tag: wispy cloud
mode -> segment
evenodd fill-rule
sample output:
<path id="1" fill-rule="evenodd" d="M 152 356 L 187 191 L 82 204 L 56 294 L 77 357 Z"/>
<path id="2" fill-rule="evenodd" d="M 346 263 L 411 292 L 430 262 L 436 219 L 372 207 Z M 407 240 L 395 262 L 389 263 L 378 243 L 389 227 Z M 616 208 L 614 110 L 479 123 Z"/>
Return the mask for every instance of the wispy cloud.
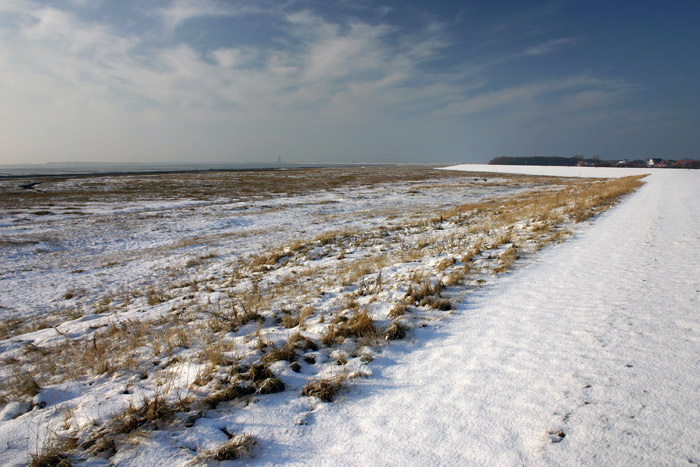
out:
<path id="1" fill-rule="evenodd" d="M 89 155 L 97 147 L 114 155 L 122 151 L 126 140 L 131 152 L 146 156 L 156 150 L 165 155 L 183 157 L 196 144 L 206 145 L 216 158 L 235 150 L 238 158 L 297 144 L 300 149 L 333 147 L 333 135 L 360 129 L 369 135 L 392 131 L 413 140 L 442 126 L 499 124 L 502 114 L 525 120 L 524 108 L 546 120 L 548 114 L 580 113 L 626 99 L 631 89 L 622 82 L 598 79 L 593 73 L 568 72 L 549 77 L 522 78 L 501 75 L 509 64 L 540 58 L 577 42 L 571 38 L 550 39 L 528 47 L 518 45 L 481 58 L 466 56 L 448 66 L 434 66 L 455 51 L 454 37 L 440 21 L 425 21 L 421 27 L 402 28 L 381 15 L 369 20 L 354 16 L 332 19 L 315 10 L 295 9 L 293 3 L 283 7 L 202 0 L 175 0 L 159 8 L 142 10 L 158 31 L 126 32 L 116 23 L 29 1 L 7 0 L 0 4 L 0 10 L 8 13 L 0 24 L 0 97 L 1 136 L 13 151 L 37 154 L 55 149 Z M 276 20 L 269 32 L 273 39 L 262 43 L 222 43 L 212 47 L 172 40 L 178 27 L 196 18 L 242 18 L 263 13 Z M 37 126 L 47 135 L 45 141 L 36 141 Z M 153 34 L 163 35 L 151 43 Z"/>
<path id="2" fill-rule="evenodd" d="M 575 41 L 571 38 L 560 38 L 558 39 L 554 39 L 541 44 L 530 47 L 525 50 L 525 55 L 532 56 L 539 56 L 549 54 L 555 51 L 560 49 L 564 46 Z"/>
<path id="3" fill-rule="evenodd" d="M 579 74 L 557 79 L 544 80 L 507 87 L 493 91 L 481 92 L 459 99 L 436 111 L 434 115 L 443 117 L 468 116 L 518 105 L 524 101 L 531 101 L 546 96 L 554 95 L 563 91 L 573 91 L 579 102 L 603 96 L 610 98 L 614 93 L 619 94 L 622 86 L 618 82 L 601 80 L 586 74 Z"/>
<path id="4" fill-rule="evenodd" d="M 356 20 L 342 26 L 310 12 L 290 14 L 277 32 L 288 39 L 276 47 L 223 47 L 204 53 L 185 43 L 144 48 L 142 37 L 123 33 L 113 25 L 83 20 L 74 13 L 34 5 L 33 10 L 17 2 L 13 11 L 26 15 L 21 22 L 0 27 L 0 32 L 9 44 L 0 54 L 0 71 L 4 85 L 0 91 L 4 104 L 4 120 L 27 121 L 33 119 L 41 126 L 61 129 L 65 138 L 78 138 L 79 133 L 96 123 L 95 112 L 99 112 L 109 121 L 126 118 L 147 125 L 157 114 L 161 126 L 177 127 L 183 115 L 232 122 L 301 120 L 321 122 L 330 118 L 348 121 L 359 121 L 393 106 L 419 104 L 420 99 L 431 99 L 448 88 L 424 82 L 419 66 L 443 47 L 434 30 L 397 47 L 389 43 L 386 37 L 396 31 L 388 24 L 370 24 Z M 204 15 L 227 15 L 244 13 L 212 2 L 175 2 L 156 16 L 172 28 L 189 19 Z M 16 147 L 28 144 L 32 130 L 18 124 L 11 139 Z"/>
<path id="5" fill-rule="evenodd" d="M 261 11 L 259 8 L 255 7 L 253 3 L 246 4 L 233 2 L 223 2 L 212 0 L 176 0 L 171 3 L 156 10 L 158 15 L 167 29 L 171 31 L 187 21 L 192 19 L 206 17 L 217 17 L 240 16 Z"/>

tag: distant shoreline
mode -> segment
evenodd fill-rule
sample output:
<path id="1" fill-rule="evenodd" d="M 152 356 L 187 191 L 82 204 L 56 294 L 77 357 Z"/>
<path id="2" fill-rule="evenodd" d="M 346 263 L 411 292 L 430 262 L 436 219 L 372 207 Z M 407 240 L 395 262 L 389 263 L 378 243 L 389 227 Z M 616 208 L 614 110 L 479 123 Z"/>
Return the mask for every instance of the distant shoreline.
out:
<path id="1" fill-rule="evenodd" d="M 203 164 L 199 165 L 187 164 L 159 164 L 138 166 L 125 164 L 68 164 L 24 165 L 0 165 L 0 179 L 48 178 L 61 177 L 150 175 L 181 173 L 214 172 L 226 172 L 280 170 L 312 168 L 341 167 L 381 166 L 434 165 L 421 163 L 386 163 L 360 162 L 356 163 L 329 163 L 265 164 Z"/>

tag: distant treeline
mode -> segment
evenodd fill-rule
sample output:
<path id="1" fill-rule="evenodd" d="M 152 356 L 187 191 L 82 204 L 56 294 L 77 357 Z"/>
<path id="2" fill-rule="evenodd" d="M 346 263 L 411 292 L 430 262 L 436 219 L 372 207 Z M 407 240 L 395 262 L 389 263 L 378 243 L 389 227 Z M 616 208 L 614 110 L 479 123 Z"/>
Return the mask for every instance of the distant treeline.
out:
<path id="1" fill-rule="evenodd" d="M 541 156 L 523 157 L 500 156 L 493 159 L 488 163 L 492 165 L 528 165 L 551 166 L 579 166 L 602 167 L 650 167 L 673 168 L 687 168 L 700 169 L 700 161 L 690 159 L 678 160 L 667 160 L 654 158 L 646 160 L 602 160 L 596 157 L 587 159 L 582 156 L 564 157 L 545 157 Z"/>

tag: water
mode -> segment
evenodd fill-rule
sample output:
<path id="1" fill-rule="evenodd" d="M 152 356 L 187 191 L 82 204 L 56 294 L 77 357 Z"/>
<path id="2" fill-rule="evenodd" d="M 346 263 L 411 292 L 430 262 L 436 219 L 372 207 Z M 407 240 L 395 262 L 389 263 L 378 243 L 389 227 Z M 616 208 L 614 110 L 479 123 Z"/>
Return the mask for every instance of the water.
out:
<path id="1" fill-rule="evenodd" d="M 141 173 L 175 172 L 221 170 L 238 170 L 271 169 L 312 167 L 324 167 L 338 164 L 306 163 L 286 163 L 282 162 L 268 163 L 141 163 L 98 163 L 64 162 L 62 163 L 28 164 L 0 165 L 0 178 L 7 178 L 37 176 L 78 175 L 101 174 L 118 174 Z"/>

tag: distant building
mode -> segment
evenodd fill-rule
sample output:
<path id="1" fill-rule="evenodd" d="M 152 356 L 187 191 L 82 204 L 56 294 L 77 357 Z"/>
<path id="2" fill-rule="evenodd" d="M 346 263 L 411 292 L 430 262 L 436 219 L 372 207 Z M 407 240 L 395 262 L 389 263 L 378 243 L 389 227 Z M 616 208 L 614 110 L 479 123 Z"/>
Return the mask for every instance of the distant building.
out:
<path id="1" fill-rule="evenodd" d="M 647 162 L 647 166 L 649 167 L 653 167 L 663 165 L 663 159 L 657 158 L 650 158 Z"/>

